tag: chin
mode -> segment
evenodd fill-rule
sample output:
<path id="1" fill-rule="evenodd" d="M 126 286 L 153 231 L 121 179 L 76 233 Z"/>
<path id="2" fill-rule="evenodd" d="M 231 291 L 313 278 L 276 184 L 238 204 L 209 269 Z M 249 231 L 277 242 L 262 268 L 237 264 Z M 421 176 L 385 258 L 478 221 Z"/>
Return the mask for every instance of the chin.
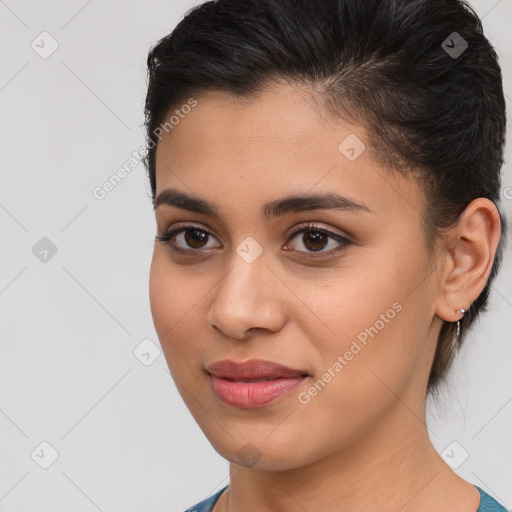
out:
<path id="1" fill-rule="evenodd" d="M 292 469 L 313 462 L 314 455 L 305 453 L 299 448 L 304 448 L 297 439 L 276 437 L 272 439 L 267 435 L 269 430 L 265 429 L 264 433 L 244 436 L 231 436 L 224 431 L 221 439 L 218 433 L 214 436 L 207 436 L 215 451 L 226 460 L 239 466 L 260 471 L 282 471 Z"/>

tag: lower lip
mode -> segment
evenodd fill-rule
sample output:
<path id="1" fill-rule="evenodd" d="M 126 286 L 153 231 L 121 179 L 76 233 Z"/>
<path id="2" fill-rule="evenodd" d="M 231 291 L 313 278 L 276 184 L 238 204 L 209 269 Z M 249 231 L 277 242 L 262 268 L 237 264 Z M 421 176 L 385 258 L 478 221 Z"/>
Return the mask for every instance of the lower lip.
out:
<path id="1" fill-rule="evenodd" d="M 242 408 L 254 408 L 263 406 L 282 398 L 300 384 L 306 377 L 281 378 L 277 379 L 257 382 L 250 382 L 232 381 L 212 375 L 210 375 L 212 389 L 223 402 L 231 406 Z"/>

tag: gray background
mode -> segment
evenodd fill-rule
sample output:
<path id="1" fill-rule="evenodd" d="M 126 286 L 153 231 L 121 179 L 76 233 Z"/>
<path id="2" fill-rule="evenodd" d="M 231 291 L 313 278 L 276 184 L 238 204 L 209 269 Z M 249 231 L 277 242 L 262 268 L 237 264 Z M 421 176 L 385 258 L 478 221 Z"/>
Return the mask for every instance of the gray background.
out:
<path id="1" fill-rule="evenodd" d="M 50 1 L 0 0 L 0 40 L 2 71 L 0 81 L 2 185 L 0 189 L 0 216 L 3 240 L 0 269 L 0 301 L 3 312 L 0 337 L 0 511 L 182 511 L 228 483 L 228 463 L 213 450 L 183 404 L 170 377 L 152 323 L 147 292 L 155 224 L 144 169 L 140 163 L 101 201 L 92 194 L 144 144 L 142 112 L 146 79 L 145 59 L 151 45 L 174 28 L 187 9 L 199 2 L 186 1 Z M 471 334 L 437 403 L 429 408 L 430 429 L 435 447 L 457 466 L 457 472 L 512 508 L 512 347 L 510 343 L 512 322 L 511 247 L 507 248 L 503 271 L 494 286 L 490 310 Z M 512 0 L 480 0 L 471 2 L 483 20 L 486 34 L 497 49 L 504 76 L 509 118 L 512 101 Z M 511 127 L 509 122 L 504 185 L 503 208 L 512 219 Z M 52 44 L 59 44 L 55 52 L 48 56 Z"/>

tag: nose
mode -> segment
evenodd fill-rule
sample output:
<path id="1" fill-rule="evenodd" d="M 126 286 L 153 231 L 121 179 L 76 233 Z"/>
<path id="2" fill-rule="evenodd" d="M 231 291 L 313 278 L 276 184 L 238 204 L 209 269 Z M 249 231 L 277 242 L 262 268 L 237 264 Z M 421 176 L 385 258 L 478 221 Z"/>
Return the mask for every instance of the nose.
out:
<path id="1" fill-rule="evenodd" d="M 219 282 L 213 301 L 208 312 L 208 323 L 229 337 L 241 340 L 245 338 L 247 331 L 264 329 L 271 332 L 276 332 L 283 328 L 286 321 L 286 316 L 282 306 L 285 298 L 279 295 L 286 288 L 272 270 L 268 267 L 263 254 L 251 263 L 247 263 L 235 253 L 232 267 Z"/>

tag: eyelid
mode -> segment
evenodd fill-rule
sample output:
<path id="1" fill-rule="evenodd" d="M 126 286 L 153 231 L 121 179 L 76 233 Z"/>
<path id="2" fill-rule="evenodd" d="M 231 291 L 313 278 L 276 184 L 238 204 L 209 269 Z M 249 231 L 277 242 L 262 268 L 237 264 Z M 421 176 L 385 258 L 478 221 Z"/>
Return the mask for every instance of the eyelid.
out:
<path id="1" fill-rule="evenodd" d="M 286 248 L 291 244 L 286 244 L 285 249 L 287 252 L 299 254 L 301 259 L 310 259 L 319 263 L 323 260 L 328 260 L 345 251 L 350 246 L 356 244 L 351 239 L 351 237 L 334 231 L 330 228 L 323 227 L 315 222 L 310 221 L 294 228 L 288 236 L 288 240 L 292 241 L 296 236 L 302 233 L 317 232 L 324 234 L 328 238 L 335 241 L 338 245 L 335 247 L 328 250 L 312 251 L 290 250 Z"/>
<path id="2" fill-rule="evenodd" d="M 290 238 L 301 232 L 311 230 L 317 230 L 326 233 L 328 236 L 337 237 L 353 243 L 351 237 L 348 233 L 340 233 L 331 229 L 333 228 L 323 226 L 313 221 L 309 221 L 298 226 L 294 227 L 291 231 L 287 236 Z"/>
<path id="3" fill-rule="evenodd" d="M 171 228 L 166 229 L 162 232 L 156 235 L 155 241 L 161 241 L 171 247 L 175 251 L 184 253 L 201 252 L 201 249 L 193 250 L 195 249 L 185 249 L 178 247 L 172 243 L 171 239 L 173 239 L 180 234 L 188 230 L 196 229 L 203 232 L 216 239 L 217 237 L 214 232 L 200 225 L 192 224 L 188 222 L 174 224 Z"/>
<path id="4" fill-rule="evenodd" d="M 206 232 L 211 235 L 216 237 L 215 233 L 209 228 L 204 227 L 202 224 L 196 224 L 192 222 L 179 222 L 173 225 L 169 228 L 164 230 L 162 234 L 166 234 L 170 232 L 176 232 L 180 230 L 180 229 L 184 230 L 191 229 L 197 229 Z"/>
<path id="5" fill-rule="evenodd" d="M 340 250 L 341 250 L 354 243 L 350 235 L 342 234 L 336 232 L 331 229 L 317 224 L 316 222 L 309 221 L 296 226 L 287 236 L 287 241 L 292 240 L 296 235 L 310 231 L 315 231 L 323 233 L 328 237 L 334 240 L 340 245 L 336 248 L 325 251 L 301 251 L 293 250 L 289 252 L 297 252 L 307 258 L 319 258 L 330 256 Z M 199 249 L 184 249 L 175 245 L 171 240 L 185 231 L 195 229 L 203 232 L 216 239 L 218 238 L 211 230 L 200 225 L 185 222 L 175 224 L 170 228 L 159 234 L 154 238 L 170 246 L 173 251 L 188 254 L 207 252 L 213 248 Z"/>
<path id="6" fill-rule="evenodd" d="M 323 231 L 330 235 L 338 236 L 351 241 L 352 236 L 346 232 L 342 233 L 335 232 L 330 228 L 320 225 L 313 221 L 308 221 L 306 222 L 294 227 L 286 236 L 289 238 L 295 235 L 303 230 L 308 228 Z M 210 228 L 206 228 L 202 225 L 189 222 L 184 222 L 182 223 L 177 223 L 172 225 L 172 229 L 170 228 L 163 231 L 160 236 L 164 235 L 172 231 L 176 231 L 182 228 L 195 228 L 204 231 L 217 238 L 217 236 Z"/>

